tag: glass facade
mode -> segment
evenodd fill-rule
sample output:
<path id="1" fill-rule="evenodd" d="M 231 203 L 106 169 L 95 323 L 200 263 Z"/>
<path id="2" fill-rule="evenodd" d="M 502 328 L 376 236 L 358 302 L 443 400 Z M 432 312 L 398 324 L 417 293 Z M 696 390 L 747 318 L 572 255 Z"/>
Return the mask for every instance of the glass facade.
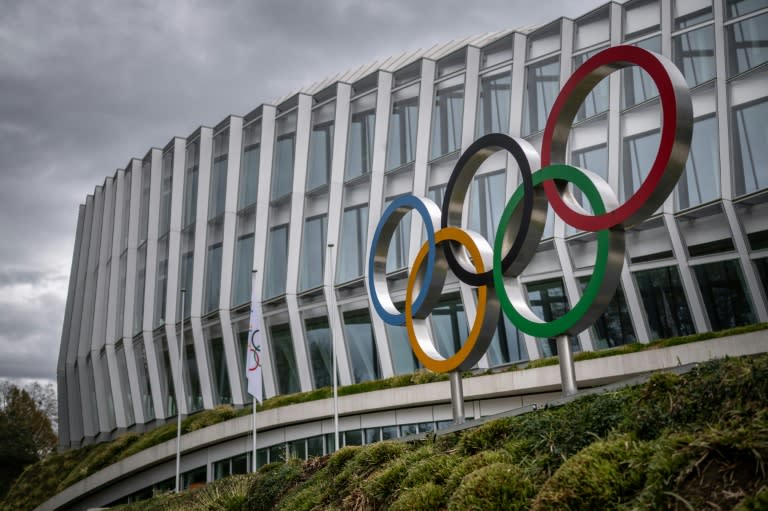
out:
<path id="1" fill-rule="evenodd" d="M 363 309 L 343 313 L 344 333 L 352 373 L 353 383 L 358 383 L 381 378 L 381 371 L 369 313 L 368 309 Z"/>
<path id="2" fill-rule="evenodd" d="M 433 108 L 431 134 L 431 140 L 430 159 L 434 159 L 459 149 L 461 144 L 461 138 L 464 100 L 464 80 L 463 76 L 456 79 L 450 79 L 442 82 L 436 86 Z"/>
<path id="3" fill-rule="evenodd" d="M 156 352 L 160 354 L 161 372 L 161 382 L 163 386 L 162 393 L 164 401 L 166 417 L 175 416 L 178 412 L 176 397 L 176 393 L 175 380 L 173 376 L 171 361 L 167 340 L 165 337 L 160 337 L 156 344 Z"/>
<path id="4" fill-rule="evenodd" d="M 305 331 L 308 353 L 311 364 L 311 369 L 313 380 L 314 388 L 329 387 L 332 383 L 332 348 L 331 333 L 327 317 L 318 317 L 305 320 Z"/>
<path id="5" fill-rule="evenodd" d="M 729 260 L 694 266 L 694 272 L 698 282 L 700 291 L 707 313 L 712 330 L 721 330 L 749 324 L 756 322 L 750 298 L 745 286 L 741 268 L 737 260 Z"/>
<path id="6" fill-rule="evenodd" d="M 491 133 L 508 133 L 510 124 L 509 120 L 511 97 L 511 70 L 506 70 L 501 73 L 481 77 L 477 115 L 476 136 L 479 137 Z"/>
<path id="7" fill-rule="evenodd" d="M 238 195 L 238 209 L 242 209 L 255 203 L 257 198 L 260 157 L 260 145 L 261 125 L 257 121 L 248 125 L 243 128 L 243 150 L 241 164 Z"/>
<path id="8" fill-rule="evenodd" d="M 768 7 L 768 2 L 765 0 L 726 0 L 726 16 L 729 18 L 733 18 L 742 16 L 763 8 Z"/>
<path id="9" fill-rule="evenodd" d="M 677 185 L 677 208 L 684 209 L 698 205 L 715 199 L 720 196 L 720 174 L 718 145 L 712 142 L 717 139 L 717 123 L 715 115 L 695 120 L 690 152 L 685 169 Z"/>
<path id="10" fill-rule="evenodd" d="M 457 292 L 442 296 L 434 308 L 430 317 L 433 339 L 441 355 L 447 358 L 459 351 L 469 332 L 469 327 L 461 298 Z"/>
<path id="11" fill-rule="evenodd" d="M 342 218 L 341 239 L 337 256 L 338 265 L 336 273 L 336 282 L 341 283 L 358 278 L 364 275 L 367 234 L 368 210 L 367 205 L 345 209 Z"/>
<path id="12" fill-rule="evenodd" d="M 689 86 L 693 87 L 714 78 L 716 73 L 715 64 L 714 29 L 712 25 L 686 32 L 673 38 L 673 61 L 683 73 Z"/>
<path id="13" fill-rule="evenodd" d="M 757 16 L 726 26 L 726 37 L 727 43 L 729 77 L 744 72 L 768 61 L 768 13 Z"/>
<path id="14" fill-rule="evenodd" d="M 733 108 L 731 120 L 732 132 L 732 149 L 734 169 L 733 173 L 734 177 L 735 195 L 747 194 L 768 187 L 768 168 L 764 162 L 768 161 L 768 134 L 763 123 L 768 116 L 768 101 L 760 101 Z"/>
<path id="15" fill-rule="evenodd" d="M 345 180 L 350 180 L 370 173 L 373 154 L 373 142 L 375 123 L 375 95 L 370 95 L 357 101 L 350 119 L 350 123 L 347 146 L 345 173 Z"/>
<path id="16" fill-rule="evenodd" d="M 325 255 L 327 251 L 326 234 L 327 214 L 305 219 L 302 242 L 299 289 L 303 291 L 318 287 L 323 284 L 323 278 Z"/>
<path id="17" fill-rule="evenodd" d="M 196 220 L 197 201 L 199 172 L 199 160 L 200 156 L 199 145 L 199 139 L 187 144 L 184 189 L 182 227 L 183 229 L 193 224 Z"/>
<path id="18" fill-rule="evenodd" d="M 293 177 L 295 150 L 295 133 L 278 136 L 275 142 L 273 172 L 272 179 L 271 200 L 277 200 L 283 198 L 291 192 Z"/>
<path id="19" fill-rule="evenodd" d="M 229 140 L 229 128 L 213 137 L 213 144 L 212 163 L 210 181 L 208 216 L 209 219 L 213 219 L 224 213 L 226 195 Z"/>
<path id="20" fill-rule="evenodd" d="M 185 332 L 184 353 L 184 367 L 183 372 L 185 388 L 185 397 L 187 405 L 187 412 L 190 413 L 203 409 L 203 401 L 198 364 L 192 337 L 192 332 Z"/>
<path id="21" fill-rule="evenodd" d="M 422 368 L 422 366 L 415 355 L 409 341 L 406 329 L 399 326 L 388 325 L 385 325 L 394 372 L 397 375 L 411 373 Z M 404 304 L 402 303 L 396 305 L 399 311 L 404 310 Z"/>
<path id="22" fill-rule="evenodd" d="M 497 227 L 506 203 L 505 184 L 505 174 L 504 171 L 476 176 L 470 190 L 469 229 L 483 235 L 493 247 Z"/>
<path id="23" fill-rule="evenodd" d="M 634 273 L 635 279 L 644 307 L 650 333 L 652 339 L 665 338 L 693 334 L 695 331 L 685 293 L 681 281 L 678 269 L 674 267 L 666 267 Z"/>
<path id="24" fill-rule="evenodd" d="M 622 71 L 622 108 L 628 108 L 658 96 L 658 91 L 655 84 L 649 75 L 643 70 L 636 66 L 633 66 Z M 633 44 L 636 46 L 657 53 L 661 54 L 661 37 L 655 36 Z"/>
<path id="25" fill-rule="evenodd" d="M 551 108 L 560 89 L 559 83 L 560 79 L 560 61 L 558 57 L 527 66 L 523 106 L 523 126 L 522 131 L 523 135 L 529 135 L 543 130 Z"/>
<path id="26" fill-rule="evenodd" d="M 155 418 L 154 404 L 152 399 L 148 365 L 147 355 L 143 339 L 139 338 L 134 340 L 133 345 L 134 356 L 136 361 L 141 405 L 145 420 L 149 421 Z"/>
<path id="27" fill-rule="evenodd" d="M 595 348 L 600 349 L 611 348 L 626 344 L 637 342 L 628 307 L 621 286 L 619 285 L 611 301 L 605 311 L 594 324 L 592 330 L 596 344 Z M 589 283 L 590 277 L 581 277 L 579 281 L 582 293 Z"/>
<path id="28" fill-rule="evenodd" d="M 622 153 L 623 169 L 619 176 L 619 189 L 620 201 L 624 201 L 635 193 L 647 176 L 653 163 L 659 145 L 660 135 L 658 129 L 650 132 L 626 138 L 622 146 Z"/>
<path id="29" fill-rule="evenodd" d="M 220 282 L 222 266 L 222 250 L 223 244 L 221 242 L 212 244 L 208 248 L 205 287 L 205 312 L 207 313 L 215 310 L 219 308 L 220 288 Z"/>
<path id="30" fill-rule="evenodd" d="M 270 344 L 273 360 L 273 370 L 275 377 L 278 394 L 288 394 L 297 392 L 301 390 L 298 376 L 298 372 L 290 328 L 288 324 L 273 325 L 270 329 L 271 344 Z"/>
<path id="31" fill-rule="evenodd" d="M 393 101 L 389 124 L 387 152 L 387 170 L 395 169 L 414 161 L 418 120 L 418 96 Z"/>
<path id="32" fill-rule="evenodd" d="M 332 157 L 333 145 L 334 123 L 330 121 L 313 125 L 311 132 L 306 190 L 313 190 L 321 186 L 327 185 L 330 181 L 330 177 Z"/>
<path id="33" fill-rule="evenodd" d="M 265 277 L 264 294 L 263 298 L 270 298 L 284 294 L 285 290 L 287 272 L 288 252 L 288 225 L 282 225 L 271 229 L 269 235 Z"/>
<path id="34" fill-rule="evenodd" d="M 569 310 L 569 306 L 564 287 L 561 278 L 528 284 L 527 285 L 528 300 L 532 311 L 541 319 L 548 322 L 563 316 Z M 544 357 L 554 356 L 558 354 L 556 342 L 556 338 L 541 339 L 537 337 L 537 342 L 541 356 Z M 580 351 L 580 345 L 577 338 L 570 337 L 573 352 Z"/>
<path id="35" fill-rule="evenodd" d="M 123 403 L 123 410 L 125 414 L 126 422 L 128 426 L 135 424 L 135 417 L 128 373 L 128 365 L 124 345 L 121 341 L 115 345 L 115 351 L 118 370 L 118 374 L 121 391 L 121 395 Z"/>
<path id="36" fill-rule="evenodd" d="M 247 234 L 237 238 L 235 252 L 232 293 L 232 305 L 237 306 L 246 303 L 251 299 L 252 283 L 251 274 L 252 270 L 254 246 L 254 234 Z"/>
<path id="37" fill-rule="evenodd" d="M 410 230 L 411 214 L 409 211 L 399 222 L 394 232 L 388 249 L 386 270 L 388 273 L 393 272 L 405 267 L 408 263 L 409 238 Z M 393 197 L 386 200 L 382 210 L 386 210 L 390 203 L 397 197 Z"/>
<path id="38" fill-rule="evenodd" d="M 215 394 L 218 404 L 232 404 L 232 394 L 229 381 L 228 367 L 223 340 L 219 335 L 210 340 L 211 372 L 212 379 L 213 377 Z"/>
<path id="39" fill-rule="evenodd" d="M 609 81 L 607 78 L 600 81 L 593 89 L 585 99 L 582 105 L 576 114 L 575 121 L 578 122 L 602 113 L 607 112 L 609 105 Z M 578 69 L 584 62 L 596 54 L 605 49 L 604 47 L 582 53 L 573 58 L 574 70 Z"/>
<path id="40" fill-rule="evenodd" d="M 488 359 L 491 366 L 497 366 L 512 363 L 525 361 L 529 359 L 523 333 L 521 332 L 502 314 L 496 332 L 487 352 Z"/>
<path id="41" fill-rule="evenodd" d="M 712 20 L 713 16 L 712 0 L 673 0 L 673 7 L 674 29 L 682 29 L 697 25 L 704 22 Z"/>

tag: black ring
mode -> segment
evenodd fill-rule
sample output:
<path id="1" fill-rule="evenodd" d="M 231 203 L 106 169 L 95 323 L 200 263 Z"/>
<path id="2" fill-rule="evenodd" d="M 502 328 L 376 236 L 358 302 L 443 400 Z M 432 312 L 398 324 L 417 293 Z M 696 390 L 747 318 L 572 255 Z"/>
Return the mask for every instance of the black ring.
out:
<path id="1" fill-rule="evenodd" d="M 521 251 L 527 238 L 534 206 L 534 191 L 531 168 L 525 152 L 518 142 L 508 135 L 497 133 L 491 133 L 476 140 L 460 157 L 448 181 L 442 207 L 441 229 L 449 226 L 449 219 L 453 216 L 460 222 L 464 200 L 474 177 L 481 164 L 493 154 L 501 150 L 506 150 L 514 157 L 520 170 L 524 192 L 521 222 L 515 239 L 509 251 L 502 259 L 502 271 L 506 273 Z M 452 243 L 444 243 L 443 247 L 448 265 L 460 281 L 472 286 L 494 285 L 492 268 L 483 273 L 476 273 L 466 270 L 457 260 Z M 463 197 L 458 201 L 453 201 L 453 194 L 463 189 Z M 454 202 L 454 212 L 449 206 Z"/>

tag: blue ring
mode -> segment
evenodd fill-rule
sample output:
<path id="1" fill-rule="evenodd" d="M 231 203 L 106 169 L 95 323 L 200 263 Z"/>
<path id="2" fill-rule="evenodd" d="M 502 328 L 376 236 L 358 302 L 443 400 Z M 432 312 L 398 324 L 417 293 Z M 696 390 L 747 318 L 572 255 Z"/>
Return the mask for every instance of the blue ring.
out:
<path id="1" fill-rule="evenodd" d="M 427 297 L 427 292 L 434 273 L 436 244 L 435 240 L 435 227 L 432 222 L 432 218 L 428 210 L 426 201 L 433 202 L 429 199 L 418 197 L 409 194 L 398 197 L 384 211 L 375 231 L 371 245 L 368 263 L 368 278 L 369 294 L 374 308 L 385 323 L 395 326 L 405 326 L 405 316 L 403 312 L 393 314 L 386 310 L 381 303 L 375 285 L 374 262 L 381 235 L 388 218 L 401 208 L 407 208 L 417 212 L 422 218 L 427 234 L 427 242 L 430 248 L 427 258 L 421 289 L 413 305 L 413 312 L 419 311 Z M 393 230 L 387 243 L 387 249 L 395 230 Z"/>

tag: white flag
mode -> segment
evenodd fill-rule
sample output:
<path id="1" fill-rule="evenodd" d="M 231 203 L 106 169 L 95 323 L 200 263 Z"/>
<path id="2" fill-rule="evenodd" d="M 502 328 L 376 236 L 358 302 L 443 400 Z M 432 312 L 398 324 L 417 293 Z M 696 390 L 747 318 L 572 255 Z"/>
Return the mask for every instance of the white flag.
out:
<path id="1" fill-rule="evenodd" d="M 248 392 L 261 404 L 263 400 L 262 373 L 262 366 L 261 359 L 262 355 L 261 346 L 261 330 L 259 319 L 261 314 L 260 305 L 255 286 L 251 286 L 253 290 L 251 304 L 248 346 L 246 361 L 246 374 L 248 382 Z"/>

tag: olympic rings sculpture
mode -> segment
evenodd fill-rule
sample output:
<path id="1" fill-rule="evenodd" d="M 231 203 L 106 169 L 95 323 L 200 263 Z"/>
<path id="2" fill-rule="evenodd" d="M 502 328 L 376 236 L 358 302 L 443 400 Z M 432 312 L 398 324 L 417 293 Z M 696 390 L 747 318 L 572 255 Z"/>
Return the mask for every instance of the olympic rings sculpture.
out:
<path id="1" fill-rule="evenodd" d="M 692 103 L 685 79 L 676 66 L 663 56 L 634 46 L 616 46 L 598 53 L 581 65 L 566 82 L 554 103 L 543 132 L 542 157 L 526 140 L 497 133 L 486 135 L 474 142 L 460 157 L 447 184 L 442 210 L 428 198 L 406 195 L 395 199 L 384 212 L 374 234 L 369 258 L 368 285 L 372 305 L 386 324 L 406 327 L 412 349 L 424 366 L 437 372 L 469 369 L 477 363 L 489 346 L 496 329 L 501 310 L 520 331 L 536 337 L 575 335 L 592 325 L 604 311 L 615 293 L 623 266 L 625 230 L 645 220 L 660 207 L 672 191 L 684 169 L 689 152 L 692 133 Z M 614 71 L 634 65 L 639 66 L 650 75 L 658 88 L 662 113 L 660 145 L 648 175 L 635 193 L 620 205 L 611 187 L 600 176 L 587 170 L 565 164 L 567 143 L 572 123 L 580 106 L 597 83 Z M 524 288 L 517 278 L 532 259 L 542 238 L 549 204 L 564 222 L 578 229 L 596 233 L 597 251 L 593 272 L 580 300 L 563 316 L 548 322 L 539 318 L 528 305 Z M 462 213 L 467 193 L 480 166 L 489 156 L 504 150 L 515 159 L 522 181 L 506 205 L 492 245 L 482 235 L 461 228 Z M 460 281 L 477 289 L 476 315 L 468 337 L 458 352 L 447 358 L 440 353 L 431 336 L 427 321 L 442 292 L 449 268 Z M 421 216 L 428 237 L 415 258 L 408 278 L 404 311 L 398 311 L 391 298 L 386 277 L 386 262 L 389 245 L 399 222 L 410 210 Z M 580 189 L 592 209 L 591 213 L 581 207 L 568 186 Z"/>

